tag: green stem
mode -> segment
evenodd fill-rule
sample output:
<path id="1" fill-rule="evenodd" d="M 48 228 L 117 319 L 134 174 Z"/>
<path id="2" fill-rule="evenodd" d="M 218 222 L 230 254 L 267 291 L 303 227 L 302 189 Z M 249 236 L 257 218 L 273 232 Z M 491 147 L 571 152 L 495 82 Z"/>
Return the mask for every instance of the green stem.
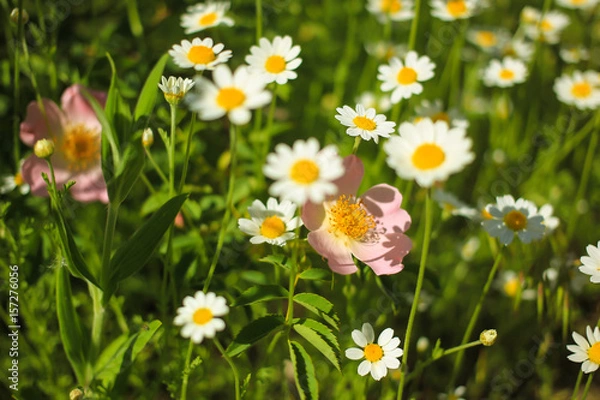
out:
<path id="1" fill-rule="evenodd" d="M 481 310 L 484 301 L 490 288 L 502 258 L 502 250 L 499 250 L 497 254 L 493 265 L 489 273 L 488 277 L 481 294 L 478 302 L 474 310 L 462 339 L 461 345 L 466 344 L 473 331 Z M 455 381 L 461 366 L 464 355 L 464 350 L 461 350 L 458 354 L 455 360 L 451 382 L 450 386 L 454 386 Z"/>
<path id="2" fill-rule="evenodd" d="M 216 337 L 213 341 L 214 341 L 215 345 L 221 353 L 223 357 L 231 367 L 234 376 L 235 394 L 235 399 L 240 400 L 240 388 L 239 373 L 236 366 L 232 360 L 227 354 L 225 350 L 220 343 Z"/>
<path id="3" fill-rule="evenodd" d="M 424 279 L 432 228 L 432 217 L 431 212 L 432 210 L 430 190 L 427 188 L 425 203 L 425 228 L 422 247 L 421 256 L 417 281 L 414 297 L 409 316 L 408 323 L 404 340 L 404 351 L 401 364 L 404 371 L 401 375 L 397 393 L 397 400 L 401 400 L 403 393 L 406 375 L 406 371 L 408 370 L 408 356 L 410 348 L 410 341 L 413 327 L 418 307 L 420 295 Z"/>
<path id="4" fill-rule="evenodd" d="M 143 28 L 137 6 L 136 0 L 126 0 L 127 12 L 128 19 L 131 31 L 135 38 L 140 38 L 143 34 Z"/>
<path id="5" fill-rule="evenodd" d="M 233 208 L 233 195 L 235 180 L 235 173 L 237 162 L 237 130 L 235 125 L 231 123 L 230 128 L 230 170 L 228 188 L 224 215 L 221 224 L 217 245 L 203 289 L 204 293 L 208 290 L 220 256 L 224 241 L 226 232 L 228 226 L 232 208 Z"/>
<path id="6" fill-rule="evenodd" d="M 20 45 L 23 41 L 23 0 L 19 0 L 18 3 L 19 16 L 18 18 L 17 37 L 14 48 L 13 83 L 14 87 L 13 96 L 13 155 L 16 166 L 18 172 L 20 172 L 20 132 L 19 109 L 21 88 L 20 87 Z"/>
<path id="7" fill-rule="evenodd" d="M 580 368 L 579 372 L 575 385 L 572 395 L 571 400 L 577 400 L 579 389 L 583 374 L 583 370 L 581 369 Z"/>
<path id="8" fill-rule="evenodd" d="M 410 50 L 415 50 L 417 32 L 418 28 L 419 14 L 420 10 L 421 0 L 415 0 L 414 5 L 414 15 L 409 36 L 408 48 Z"/>
<path id="9" fill-rule="evenodd" d="M 276 82 L 272 94 L 272 100 L 270 104 L 269 110 L 266 123 L 266 128 L 264 133 L 262 150 L 261 155 L 261 160 L 264 160 L 270 148 L 272 135 L 272 129 L 274 118 L 275 111 L 276 107 L 277 93 L 279 86 Z M 261 172 L 260 176 L 264 175 Z"/>
<path id="10" fill-rule="evenodd" d="M 589 390 L 591 386 L 592 381 L 594 374 L 592 374 L 594 373 L 590 374 L 586 383 L 586 385 L 584 389 L 584 392 L 581 398 L 581 400 L 586 400 Z"/>
<path id="11" fill-rule="evenodd" d="M 154 159 L 149 149 L 148 148 L 144 148 L 145 151 L 148 159 L 159 176 L 163 183 L 168 183 L 169 181 L 167 177 L 166 177 L 161 169 Z"/>
<path id="12" fill-rule="evenodd" d="M 361 136 L 357 136 L 355 139 L 352 150 L 352 154 L 356 154 L 360 144 L 361 144 L 362 139 Z"/>
<path id="13" fill-rule="evenodd" d="M 192 117 L 186 141 L 185 156 L 183 166 L 182 174 L 180 179 L 179 188 L 178 186 L 177 194 L 181 193 L 183 189 L 187 175 L 189 161 L 191 149 L 191 140 L 194 128 L 196 113 L 192 113 Z"/>
<path id="14" fill-rule="evenodd" d="M 288 305 L 285 322 L 289 324 L 293 317 L 293 309 L 294 304 L 293 300 L 295 292 L 295 288 L 297 280 L 297 274 L 298 270 L 297 268 L 298 252 L 300 245 L 300 226 L 297 226 L 295 230 L 295 237 L 294 246 L 292 249 L 292 256 L 290 272 L 289 280 L 288 295 Z M 298 215 L 301 216 L 302 214 L 302 209 L 300 206 L 298 209 Z"/>
<path id="15" fill-rule="evenodd" d="M 119 204 L 109 202 L 103 242 L 102 255 L 101 286 L 104 288 L 108 287 L 111 272 L 110 267 L 110 262 L 112 250 L 112 245 L 118 216 Z"/>
<path id="16" fill-rule="evenodd" d="M 175 151 L 176 121 L 176 117 L 177 107 L 170 103 L 171 124 L 170 129 L 170 136 L 168 153 L 169 171 L 169 194 L 171 198 L 175 193 Z"/>
<path id="17" fill-rule="evenodd" d="M 91 343 L 90 354 L 88 360 L 88 364 L 86 372 L 86 384 L 90 384 L 93 379 L 93 367 L 99 354 L 100 354 L 102 338 L 103 324 L 105 313 L 105 309 L 102 303 L 102 291 L 94 285 L 88 282 L 89 291 L 92 299 L 93 309 L 93 314 L 91 338 Z"/>
<path id="18" fill-rule="evenodd" d="M 262 36 L 262 21 L 263 17 L 262 10 L 262 0 L 256 0 L 255 2 L 256 14 L 256 43 L 258 44 L 259 41 Z"/>
<path id="19" fill-rule="evenodd" d="M 189 368 L 194 344 L 190 339 L 186 355 L 184 368 L 184 372 L 182 380 L 182 385 L 181 389 L 180 400 L 186 400 L 187 394 L 187 389 L 189 377 L 189 372 L 190 374 Z"/>

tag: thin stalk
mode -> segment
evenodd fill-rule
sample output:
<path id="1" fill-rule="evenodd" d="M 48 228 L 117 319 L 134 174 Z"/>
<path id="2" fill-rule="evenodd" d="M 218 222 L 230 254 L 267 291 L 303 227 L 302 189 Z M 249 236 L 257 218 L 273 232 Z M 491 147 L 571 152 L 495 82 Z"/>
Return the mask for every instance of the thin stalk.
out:
<path id="1" fill-rule="evenodd" d="M 181 193 L 183 189 L 187 175 L 189 161 L 191 149 L 191 141 L 192 135 L 194 128 L 196 113 L 192 113 L 192 117 L 189 130 L 188 131 L 186 142 L 185 155 L 183 166 L 182 174 L 180 180 L 178 189 L 177 194 Z"/>
<path id="2" fill-rule="evenodd" d="M 167 177 L 164 174 L 160 167 L 156 162 L 151 154 L 150 150 L 148 148 L 144 148 L 145 151 L 148 159 L 159 176 L 159 177 L 163 182 L 164 183 L 168 183 L 169 181 Z"/>
<path id="3" fill-rule="evenodd" d="M 261 156 L 261 160 L 264 160 L 270 148 L 272 135 L 272 128 L 273 124 L 277 98 L 277 93 L 279 86 L 276 82 L 273 90 L 272 99 L 270 104 L 269 111 L 267 116 L 266 127 L 264 134 L 264 140 L 262 148 Z M 262 172 L 259 176 L 263 176 Z"/>
<path id="4" fill-rule="evenodd" d="M 23 38 L 23 0 L 19 0 L 18 3 L 19 16 L 18 18 L 17 37 L 14 48 L 13 83 L 13 145 L 13 155 L 16 168 L 20 173 L 19 165 L 21 157 L 20 150 L 20 123 L 19 118 L 20 90 L 21 92 L 20 83 L 20 44 L 24 43 Z"/>
<path id="5" fill-rule="evenodd" d="M 420 10 L 421 0 L 415 0 L 414 5 L 414 15 L 409 36 L 408 48 L 409 50 L 410 51 L 415 49 L 417 32 L 418 28 L 419 14 Z"/>
<path id="6" fill-rule="evenodd" d="M 176 123 L 176 119 L 177 105 L 170 104 L 171 123 L 170 130 L 170 136 L 168 153 L 169 171 L 169 194 L 171 198 L 175 193 L 175 149 Z"/>
<path id="7" fill-rule="evenodd" d="M 190 339 L 186 355 L 184 367 L 184 372 L 182 380 L 182 385 L 181 389 L 180 400 L 186 400 L 187 394 L 187 389 L 189 377 L 189 368 L 194 344 Z"/>
<path id="8" fill-rule="evenodd" d="M 352 153 L 352 154 L 356 154 L 360 144 L 361 144 L 362 139 L 361 136 L 357 136 L 355 139 L 353 146 Z"/>
<path id="9" fill-rule="evenodd" d="M 262 36 L 262 27 L 263 23 L 262 21 L 263 17 L 262 8 L 262 0 L 256 0 L 255 2 L 256 14 L 256 42 L 257 44 Z"/>
<path id="10" fill-rule="evenodd" d="M 300 226 L 297 226 L 295 230 L 295 240 L 294 246 L 292 250 L 292 256 L 289 281 L 288 294 L 288 305 L 285 322 L 288 323 L 292 320 L 293 316 L 293 299 L 295 291 L 295 287 L 297 280 L 297 271 L 298 250 L 300 246 Z M 298 214 L 301 218 L 302 213 L 302 209 L 300 206 L 298 209 Z"/>
<path id="11" fill-rule="evenodd" d="M 224 241 L 226 232 L 228 226 L 232 207 L 233 209 L 233 195 L 235 180 L 235 173 L 237 162 L 237 129 L 235 125 L 231 123 L 230 128 L 230 153 L 231 157 L 230 162 L 230 171 L 227 196 L 226 199 L 225 212 L 221 224 L 217 245 L 203 289 L 204 293 L 208 290 L 220 256 Z"/>
<path id="12" fill-rule="evenodd" d="M 579 372 L 575 385 L 571 398 L 571 400 L 577 400 L 579 389 L 583 374 L 583 370 L 581 369 L 580 368 Z"/>
<path id="13" fill-rule="evenodd" d="M 401 375 L 397 393 L 397 400 L 401 400 L 403 393 L 406 376 L 408 357 L 410 346 L 410 341 L 419 302 L 421 290 L 423 284 L 432 229 L 432 209 L 430 191 L 429 188 L 426 193 L 425 206 L 425 228 L 422 247 L 421 256 L 417 281 L 414 297 L 409 316 L 408 323 L 404 340 L 404 351 L 401 364 L 404 371 Z"/>
<path id="14" fill-rule="evenodd" d="M 594 373 L 590 374 L 586 383 L 586 385 L 584 389 L 584 392 L 581 398 L 581 400 L 586 400 L 589 390 L 591 386 L 592 381 L 594 374 L 592 374 Z"/>
<path id="15" fill-rule="evenodd" d="M 215 345 L 221 353 L 223 357 L 231 367 L 234 376 L 235 394 L 235 399 L 240 400 L 240 386 L 239 373 L 235 364 L 232 360 L 227 354 L 225 350 L 220 343 L 216 337 L 213 341 L 214 341 Z"/>
<path id="16" fill-rule="evenodd" d="M 478 302 L 471 317 L 466 330 L 460 345 L 467 343 L 473 331 L 481 310 L 484 301 L 490 288 L 502 258 L 502 251 L 500 250 L 497 254 L 493 265 L 488 275 L 488 277 L 481 294 Z M 460 369 L 464 355 L 464 349 L 458 353 L 458 354 L 455 360 L 451 382 L 450 386 L 454 386 L 455 381 Z"/>

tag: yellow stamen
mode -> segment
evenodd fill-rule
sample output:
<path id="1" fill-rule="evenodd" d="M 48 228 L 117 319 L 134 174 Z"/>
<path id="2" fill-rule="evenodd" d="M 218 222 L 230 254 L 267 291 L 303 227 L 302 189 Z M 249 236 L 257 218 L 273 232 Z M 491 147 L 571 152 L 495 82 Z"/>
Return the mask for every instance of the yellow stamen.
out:
<path id="1" fill-rule="evenodd" d="M 427 170 L 436 168 L 440 166 L 445 160 L 445 153 L 441 147 L 434 143 L 428 143 L 420 145 L 413 154 L 412 158 L 412 162 L 415 167 L 421 170 Z"/>
<path id="2" fill-rule="evenodd" d="M 202 45 L 198 46 L 194 46 L 188 51 L 187 57 L 189 61 L 195 64 L 208 64 L 215 60 L 215 56 L 214 52 L 212 48 L 205 46 Z"/>
<path id="3" fill-rule="evenodd" d="M 312 183 L 319 178 L 320 170 L 318 165 L 314 161 L 306 159 L 302 159 L 295 162 L 295 164 L 291 167 L 290 172 L 290 178 L 296 183 L 307 185 Z"/>
<path id="4" fill-rule="evenodd" d="M 444 112 L 439 112 L 431 116 L 431 118 L 433 122 L 442 121 L 447 122 L 449 125 L 450 121 L 450 118 L 448 114 Z"/>
<path id="5" fill-rule="evenodd" d="M 596 364 L 600 364 L 600 342 L 597 342 L 591 346 L 587 351 L 588 355 L 590 361 Z"/>
<path id="6" fill-rule="evenodd" d="M 364 207 L 360 201 L 357 202 L 354 196 L 341 195 L 329 210 L 329 220 L 331 227 L 331 232 L 335 234 L 341 234 L 353 240 L 360 240 L 364 239 L 368 232 L 376 227 L 376 223 L 374 218 Z"/>
<path id="7" fill-rule="evenodd" d="M 397 81 L 402 85 L 408 85 L 413 83 L 417 81 L 417 75 L 416 71 L 412 68 L 408 67 L 403 67 L 399 72 L 397 76 Z"/>
<path id="8" fill-rule="evenodd" d="M 215 12 L 211 12 L 200 17 L 199 22 L 198 20 L 200 26 L 206 26 L 211 25 L 215 23 L 218 17 L 217 13 Z"/>
<path id="9" fill-rule="evenodd" d="M 353 119 L 353 122 L 358 128 L 366 130 L 372 131 L 377 127 L 376 123 L 372 120 L 366 117 L 360 116 L 358 116 Z"/>
<path id="10" fill-rule="evenodd" d="M 571 90 L 572 95 L 577 98 L 581 99 L 586 98 L 590 96 L 592 92 L 592 88 L 590 84 L 589 83 L 584 81 L 584 82 L 575 83 L 572 87 Z"/>
<path id="11" fill-rule="evenodd" d="M 497 44 L 497 40 L 496 36 L 493 32 L 489 31 L 479 31 L 476 35 L 476 41 L 480 46 L 485 47 L 491 47 Z"/>
<path id="12" fill-rule="evenodd" d="M 209 322 L 213 319 L 213 314 L 211 310 L 207 308 L 199 308 L 194 312 L 193 316 L 193 320 L 195 324 L 200 325 L 204 325 Z"/>
<path id="13" fill-rule="evenodd" d="M 515 297 L 517 293 L 520 286 L 520 282 L 518 278 L 514 277 L 506 282 L 503 286 L 503 289 L 506 294 L 510 297 Z"/>
<path id="14" fill-rule="evenodd" d="M 382 359 L 383 355 L 383 351 L 382 347 L 377 344 L 373 343 L 372 343 L 365 346 L 364 351 L 365 359 L 371 362 L 376 362 Z"/>
<path id="15" fill-rule="evenodd" d="M 401 1 L 397 0 L 382 0 L 380 6 L 382 12 L 387 13 L 393 14 L 398 12 L 402 9 L 402 5 Z"/>
<path id="16" fill-rule="evenodd" d="M 277 74 L 283 72 L 286 68 L 286 64 L 285 59 L 281 56 L 277 55 L 273 55 L 269 57 L 268 57 L 265 63 L 265 67 L 266 71 L 270 73 Z"/>
<path id="17" fill-rule="evenodd" d="M 514 73 L 512 70 L 504 68 L 500 71 L 499 76 L 502 80 L 510 80 L 514 79 L 515 74 Z"/>
<path id="18" fill-rule="evenodd" d="M 228 111 L 229 111 L 242 105 L 246 98 L 245 94 L 240 90 L 234 87 L 221 88 L 216 99 L 217 104 L 221 107 Z"/>
<path id="19" fill-rule="evenodd" d="M 460 17 L 467 13 L 468 10 L 466 4 L 464 0 L 452 0 L 447 2 L 447 10 L 450 15 L 455 18 Z"/>
<path id="20" fill-rule="evenodd" d="M 505 215 L 503 219 L 504 224 L 510 229 L 514 231 L 518 231 L 526 229 L 528 222 L 527 217 L 521 212 L 516 210 L 512 210 Z"/>
<path id="21" fill-rule="evenodd" d="M 546 19 L 545 19 L 541 22 L 540 26 L 542 31 L 548 32 L 553 30 L 554 28 L 554 27 L 551 22 Z"/>
<path id="22" fill-rule="evenodd" d="M 268 239 L 272 239 L 280 237 L 284 233 L 286 229 L 284 222 L 277 216 L 273 215 L 266 218 L 261 225 L 260 230 L 260 234 Z"/>
<path id="23" fill-rule="evenodd" d="M 61 145 L 61 152 L 70 170 L 77 171 L 85 170 L 97 164 L 100 158 L 100 150 L 101 138 L 97 131 L 91 130 L 83 124 L 68 125 L 64 132 Z"/>
<path id="24" fill-rule="evenodd" d="M 21 172 L 17 172 L 14 176 L 14 182 L 16 186 L 21 186 L 24 182 L 24 180 L 22 176 Z"/>

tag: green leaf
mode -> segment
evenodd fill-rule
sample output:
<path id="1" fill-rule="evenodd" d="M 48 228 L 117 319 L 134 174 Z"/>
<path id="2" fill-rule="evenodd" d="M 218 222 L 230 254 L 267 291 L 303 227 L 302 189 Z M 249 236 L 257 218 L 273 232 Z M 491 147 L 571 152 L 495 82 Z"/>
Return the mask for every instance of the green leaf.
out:
<path id="1" fill-rule="evenodd" d="M 260 260 L 258 261 L 267 263 L 289 270 L 290 268 L 287 264 L 288 260 L 286 256 L 282 254 L 273 254 L 261 258 Z"/>
<path id="2" fill-rule="evenodd" d="M 56 304 L 59 327 L 62 345 L 80 385 L 84 385 L 84 371 L 86 363 L 86 358 L 84 348 L 82 329 L 75 309 L 72 300 L 72 295 L 70 281 L 70 276 L 66 269 L 61 266 L 57 268 L 56 275 L 57 279 L 56 284 Z"/>
<path id="3" fill-rule="evenodd" d="M 122 335 L 113 341 L 102 353 L 98 359 L 94 368 L 95 379 L 101 380 L 104 387 L 111 387 L 119 375 L 125 371 L 135 360 L 137 356 L 155 334 L 162 324 L 159 320 L 154 320 L 148 324 L 144 324 L 139 332 L 129 336 Z"/>
<path id="4" fill-rule="evenodd" d="M 294 296 L 294 302 L 301 305 L 310 311 L 320 316 L 334 328 L 339 329 L 339 319 L 334 310 L 333 304 L 330 301 L 319 295 L 311 293 L 299 293 Z"/>
<path id="5" fill-rule="evenodd" d="M 107 119 L 109 123 L 113 123 L 117 108 L 118 98 L 119 95 L 116 83 L 117 83 L 117 76 L 116 67 L 114 61 L 108 52 L 106 56 L 109 62 L 111 69 L 112 74 L 104 110 Z"/>
<path id="6" fill-rule="evenodd" d="M 251 322 L 241 330 L 233 341 L 228 347 L 226 351 L 229 356 L 232 357 L 241 353 L 258 341 L 276 329 L 284 325 L 285 319 L 280 315 L 269 315 L 258 319 Z"/>
<path id="7" fill-rule="evenodd" d="M 164 68 L 169 57 L 169 54 L 164 54 L 155 65 L 147 78 L 139 96 L 134 112 L 134 120 L 138 121 L 141 117 L 150 115 L 156 102 L 157 95 L 159 91 L 158 84 L 161 78 Z"/>
<path id="8" fill-rule="evenodd" d="M 302 345 L 295 341 L 288 341 L 291 360 L 294 366 L 294 369 L 296 385 L 302 400 L 307 400 L 318 399 L 318 383 L 316 379 L 314 366 L 310 357 Z"/>
<path id="9" fill-rule="evenodd" d="M 300 279 L 309 280 L 320 280 L 318 281 L 327 280 L 331 280 L 331 271 L 319 268 L 311 268 L 302 272 L 299 276 Z"/>
<path id="10" fill-rule="evenodd" d="M 275 299 L 286 298 L 288 297 L 288 291 L 284 288 L 278 285 L 268 285 L 264 286 L 254 286 L 244 291 L 232 304 L 232 306 L 239 306 L 257 303 L 271 300 Z"/>
<path id="11" fill-rule="evenodd" d="M 294 330 L 303 337 L 329 360 L 337 370 L 341 372 L 339 354 L 340 351 L 337 339 L 331 330 L 323 324 L 315 320 L 306 318 L 308 319 L 302 319 L 297 323 L 293 325 Z"/>
<path id="12" fill-rule="evenodd" d="M 137 144 L 130 144 L 126 149 L 123 156 L 123 159 L 115 175 L 108 184 L 109 192 L 112 192 L 111 202 L 114 204 L 120 204 L 125 200 L 143 170 L 145 159 L 144 151 L 139 143 Z"/>
<path id="13" fill-rule="evenodd" d="M 107 302 L 117 283 L 139 271 L 148 261 L 159 244 L 164 234 L 170 226 L 181 207 L 187 198 L 188 194 L 183 194 L 172 198 L 168 201 L 156 212 L 124 243 L 117 249 L 110 262 L 110 284 L 107 290 L 109 294 L 104 297 Z"/>

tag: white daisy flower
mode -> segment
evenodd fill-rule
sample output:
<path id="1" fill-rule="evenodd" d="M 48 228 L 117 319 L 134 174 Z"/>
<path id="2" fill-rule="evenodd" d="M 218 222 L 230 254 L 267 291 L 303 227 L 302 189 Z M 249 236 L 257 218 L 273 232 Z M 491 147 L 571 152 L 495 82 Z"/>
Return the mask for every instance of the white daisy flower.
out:
<path id="1" fill-rule="evenodd" d="M 381 23 L 385 23 L 388 19 L 394 21 L 402 21 L 412 19 L 414 16 L 413 5 L 413 1 L 409 0 L 369 0 L 366 6 L 367 10 L 376 16 Z"/>
<path id="2" fill-rule="evenodd" d="M 208 38 L 202 39 L 198 38 L 194 38 L 191 42 L 187 40 L 182 40 L 180 45 L 175 44 L 168 52 L 178 66 L 182 68 L 193 68 L 197 71 L 212 70 L 218 65 L 227 62 L 232 56 L 232 50 L 227 50 L 223 51 L 224 45 L 220 43 L 214 45 L 213 38 Z"/>
<path id="3" fill-rule="evenodd" d="M 528 73 L 526 65 L 523 61 L 509 57 L 505 57 L 502 61 L 496 60 L 491 60 L 489 65 L 483 72 L 483 80 L 486 86 L 495 86 L 504 88 L 514 86 L 515 84 L 522 83 L 526 80 Z"/>
<path id="4" fill-rule="evenodd" d="M 570 24 L 568 16 L 559 11 L 553 10 L 542 16 L 540 15 L 535 23 L 526 24 L 524 32 L 530 39 L 543 41 L 549 44 L 555 44 L 559 42 L 561 32 Z M 534 17 L 533 12 L 531 17 Z"/>
<path id="5" fill-rule="evenodd" d="M 506 56 L 515 57 L 522 60 L 527 62 L 530 61 L 534 53 L 535 49 L 534 45 L 532 43 L 519 38 L 514 38 L 505 44 L 502 50 L 502 55 L 506 57 Z"/>
<path id="6" fill-rule="evenodd" d="M 390 110 L 392 106 L 390 96 L 381 94 L 376 96 L 373 92 L 365 91 L 358 96 L 355 100 L 355 104 L 362 104 L 366 108 L 375 108 L 379 112 L 386 112 Z"/>
<path id="7" fill-rule="evenodd" d="M 521 11 L 520 15 L 520 19 L 523 24 L 527 26 L 528 25 L 533 25 L 538 24 L 541 16 L 541 11 L 533 7 L 529 6 L 525 6 Z"/>
<path id="8" fill-rule="evenodd" d="M 170 76 L 168 79 L 162 76 L 161 81 L 158 86 L 162 91 L 167 102 L 174 104 L 178 104 L 183 98 L 188 91 L 193 87 L 195 83 L 192 79 Z"/>
<path id="9" fill-rule="evenodd" d="M 344 169 L 342 159 L 337 152 L 337 148 L 332 144 L 321 149 L 318 140 L 310 137 L 307 141 L 299 140 L 295 141 L 292 147 L 282 143 L 278 144 L 275 148 L 275 153 L 270 153 L 267 157 L 267 164 L 262 168 L 265 176 L 276 181 L 269 187 L 269 193 L 273 196 L 279 196 L 284 200 L 289 200 L 301 206 L 309 200 L 314 203 L 322 203 L 327 196 L 335 195 L 338 187 L 332 182 L 344 175 Z"/>
<path id="10" fill-rule="evenodd" d="M 181 26 L 185 29 L 185 34 L 189 34 L 201 31 L 208 28 L 216 26 L 221 24 L 229 26 L 234 26 L 234 21 L 230 18 L 225 16 L 225 13 L 229 10 L 230 2 L 207 2 L 188 7 L 187 12 L 181 16 Z"/>
<path id="11" fill-rule="evenodd" d="M 553 215 L 553 206 L 549 204 L 546 204 L 539 208 L 538 214 L 544 218 L 542 223 L 546 228 L 546 233 L 550 233 L 556 229 L 560 223 L 559 219 Z"/>
<path id="12" fill-rule="evenodd" d="M 520 298 L 523 300 L 534 300 L 537 295 L 537 290 L 530 288 L 526 288 L 526 283 L 522 276 L 511 270 L 502 270 L 498 275 L 494 283 L 494 286 L 509 298 L 515 298 L 520 293 Z"/>
<path id="13" fill-rule="evenodd" d="M 433 0 L 429 3 L 432 9 L 431 14 L 435 17 L 444 21 L 450 21 L 469 18 L 473 15 L 475 8 L 477 4 L 475 0 Z"/>
<path id="14" fill-rule="evenodd" d="M 387 155 L 387 163 L 402 179 L 415 179 L 418 184 L 423 187 L 430 187 L 437 181 L 446 181 L 451 174 L 461 171 L 468 164 L 474 160 L 474 155 L 471 151 L 472 141 L 466 137 L 466 130 L 461 128 L 449 128 L 447 123 L 440 121 L 433 123 L 428 117 L 414 124 L 406 122 L 401 124 L 399 128 L 400 136 L 392 136 L 384 145 L 384 149 Z"/>
<path id="15" fill-rule="evenodd" d="M 559 52 L 561 59 L 565 62 L 569 64 L 576 64 L 582 61 L 589 60 L 590 55 L 588 50 L 582 46 L 576 47 L 569 47 L 561 48 Z"/>
<path id="16" fill-rule="evenodd" d="M 467 31 L 466 39 L 487 53 L 494 53 L 498 51 L 498 49 L 502 48 L 509 39 L 509 35 L 506 30 L 494 29 L 471 29 Z"/>
<path id="17" fill-rule="evenodd" d="M 581 370 L 587 374 L 596 371 L 600 365 L 600 329 L 596 326 L 593 331 L 591 327 L 587 325 L 586 330 L 587 341 L 585 337 L 576 332 L 572 332 L 572 337 L 576 344 L 566 345 L 567 349 L 573 353 L 567 357 L 570 361 L 582 363 Z"/>
<path id="18" fill-rule="evenodd" d="M 368 323 L 364 323 L 361 330 L 353 330 L 352 335 L 353 341 L 361 348 L 352 348 L 346 349 L 345 353 L 346 357 L 352 360 L 358 360 L 365 359 L 358 365 L 358 371 L 359 375 L 364 376 L 370 373 L 373 378 L 378 381 L 387 375 L 388 369 L 393 370 L 400 368 L 400 362 L 399 358 L 403 356 L 403 351 L 399 346 L 401 341 L 398 337 L 394 337 L 394 331 L 390 327 L 382 331 L 378 338 L 377 343 L 374 342 L 375 338 L 374 332 L 372 326 Z"/>
<path id="19" fill-rule="evenodd" d="M 266 206 L 259 200 L 255 200 L 248 209 L 250 219 L 242 218 L 238 219 L 238 224 L 241 231 L 252 236 L 249 241 L 253 244 L 267 243 L 274 245 L 283 246 L 289 240 L 295 237 L 293 230 L 302 225 L 301 221 L 298 217 L 294 217 L 296 210 L 296 205 L 290 202 L 285 200 L 280 203 L 274 198 L 268 198 Z"/>
<path id="20" fill-rule="evenodd" d="M 415 109 L 417 116 L 413 122 L 417 122 L 424 118 L 430 118 L 433 122 L 442 121 L 446 122 L 451 127 L 467 129 L 469 126 L 468 120 L 456 109 L 445 110 L 442 100 L 438 99 L 433 101 L 423 100 Z"/>
<path id="21" fill-rule="evenodd" d="M 27 195 L 30 191 L 30 186 L 25 181 L 22 176 L 21 170 L 25 160 L 21 160 L 19 165 L 19 169 L 17 173 L 4 175 L 0 179 L 0 194 L 6 194 L 13 191 L 17 188 L 22 195 Z"/>
<path id="22" fill-rule="evenodd" d="M 408 99 L 414 94 L 419 94 L 423 91 L 423 87 L 420 82 L 423 82 L 433 78 L 435 65 L 427 56 L 419 57 L 416 52 L 410 51 L 406 56 L 404 62 L 395 57 L 391 59 L 389 65 L 381 65 L 378 69 L 379 74 L 377 78 L 382 81 L 381 90 L 385 92 L 392 91 L 391 98 L 392 103 L 396 104 L 402 99 Z"/>
<path id="23" fill-rule="evenodd" d="M 299 45 L 292 46 L 292 40 L 290 36 L 276 36 L 271 43 L 266 37 L 259 40 L 259 46 L 253 46 L 249 49 L 251 54 L 246 56 L 245 61 L 249 64 L 250 72 L 264 75 L 267 83 L 276 82 L 281 85 L 285 84 L 289 80 L 297 79 L 297 74 L 294 70 L 298 68 L 302 61 L 298 56 L 301 50 Z"/>
<path id="24" fill-rule="evenodd" d="M 194 296 L 186 296 L 183 301 L 183 307 L 178 308 L 177 315 L 174 320 L 175 325 L 182 326 L 181 333 L 182 337 L 191 339 L 191 341 L 198 344 L 202 342 L 204 338 L 214 338 L 217 331 L 221 331 L 225 329 L 225 322 L 220 318 L 215 318 L 228 314 L 229 309 L 226 303 L 226 299 L 211 292 L 205 294 L 203 291 L 197 291 Z"/>
<path id="25" fill-rule="evenodd" d="M 341 108 L 335 108 L 338 113 L 335 117 L 341 124 L 349 128 L 345 131 L 348 135 L 353 137 L 360 136 L 363 140 L 367 141 L 371 139 L 378 144 L 379 137 L 390 138 L 390 133 L 394 132 L 396 123 L 392 121 L 386 121 L 385 115 L 381 114 L 376 114 L 376 110 L 372 108 L 365 109 L 361 104 L 358 103 L 355 110 L 346 105 Z"/>
<path id="26" fill-rule="evenodd" d="M 544 217 L 537 214 L 537 207 L 529 201 L 519 198 L 516 202 L 511 195 L 496 197 L 496 204 L 488 204 L 485 209 L 486 212 L 491 218 L 484 220 L 482 224 L 485 230 L 493 237 L 498 237 L 501 242 L 506 245 L 511 243 L 516 234 L 523 243 L 530 243 L 531 241 L 540 239 L 544 236 L 545 230 L 545 226 L 543 225 Z"/>
<path id="27" fill-rule="evenodd" d="M 571 9 L 590 9 L 595 6 L 599 3 L 599 0 L 557 0 L 557 4 L 560 6 Z"/>
<path id="28" fill-rule="evenodd" d="M 438 400 L 466 400 L 464 396 L 466 392 L 466 387 L 464 386 L 457 386 L 452 392 L 451 390 L 451 394 L 442 393 L 438 394 Z"/>
<path id="29" fill-rule="evenodd" d="M 555 80 L 554 86 L 554 90 L 559 100 L 564 103 L 569 105 L 573 105 L 580 109 L 594 109 L 600 107 L 600 78 L 598 72 L 589 70 L 584 72 L 576 70 L 570 75 L 564 74 Z"/>
<path id="30" fill-rule="evenodd" d="M 474 219 L 479 217 L 480 213 L 474 208 L 459 200 L 457 197 L 450 193 L 438 188 L 436 188 L 433 193 L 432 197 L 440 206 L 443 210 L 449 213 L 454 216 L 462 216 L 470 219 Z"/>
<path id="31" fill-rule="evenodd" d="M 600 240 L 596 246 L 590 245 L 587 246 L 586 249 L 588 256 L 583 256 L 579 259 L 583 265 L 579 267 L 579 271 L 585 274 L 590 275 L 590 281 L 593 283 L 600 283 Z"/>
<path id="32" fill-rule="evenodd" d="M 203 77 L 196 78 L 196 86 L 195 91 L 190 92 L 186 99 L 190 109 L 197 112 L 202 120 L 214 120 L 226 115 L 233 124 L 241 125 L 248 123 L 251 118 L 250 110 L 266 106 L 271 100 L 272 96 L 270 92 L 265 90 L 266 83 L 261 76 L 250 74 L 246 66 L 239 66 L 233 74 L 227 65 L 218 65 L 213 72 L 213 82 Z"/>
<path id="33" fill-rule="evenodd" d="M 368 54 L 374 57 L 379 60 L 383 61 L 388 62 L 391 58 L 396 57 L 400 58 L 406 55 L 408 51 L 407 45 L 403 44 L 397 44 L 393 42 L 389 41 L 382 41 L 380 40 L 376 42 L 370 42 L 365 44 L 365 49 Z"/>

